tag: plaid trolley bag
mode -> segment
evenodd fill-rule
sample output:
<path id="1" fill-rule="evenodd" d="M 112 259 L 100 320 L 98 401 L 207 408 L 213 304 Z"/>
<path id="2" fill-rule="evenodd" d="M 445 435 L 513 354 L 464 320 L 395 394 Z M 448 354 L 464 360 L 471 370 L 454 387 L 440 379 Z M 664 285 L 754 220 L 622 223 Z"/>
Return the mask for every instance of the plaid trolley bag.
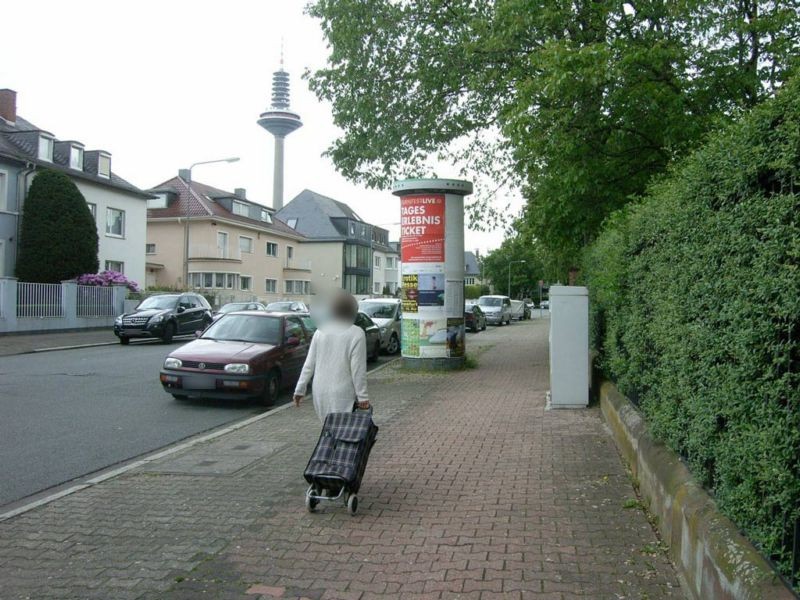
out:
<path id="1" fill-rule="evenodd" d="M 348 413 L 331 413 L 326 416 L 320 437 L 303 475 L 310 485 L 306 493 L 306 507 L 312 513 L 320 501 L 333 501 L 342 499 L 351 515 L 355 514 L 358 504 L 357 494 L 378 429 L 372 419 L 372 410 Z"/>

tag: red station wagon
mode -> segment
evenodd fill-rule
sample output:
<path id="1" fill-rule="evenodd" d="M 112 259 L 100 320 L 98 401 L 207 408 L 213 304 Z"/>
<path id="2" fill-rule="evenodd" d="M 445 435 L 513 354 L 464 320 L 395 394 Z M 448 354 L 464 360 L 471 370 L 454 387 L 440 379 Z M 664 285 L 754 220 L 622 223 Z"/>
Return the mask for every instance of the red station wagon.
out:
<path id="1" fill-rule="evenodd" d="M 313 331 L 304 325 L 307 316 L 294 313 L 270 313 L 247 311 L 226 314 L 210 326 L 196 339 L 169 354 L 160 373 L 160 380 L 165 391 L 178 399 L 197 397 L 228 399 L 256 398 L 266 405 L 272 405 L 282 388 L 293 387 L 297 382 L 308 351 Z"/>

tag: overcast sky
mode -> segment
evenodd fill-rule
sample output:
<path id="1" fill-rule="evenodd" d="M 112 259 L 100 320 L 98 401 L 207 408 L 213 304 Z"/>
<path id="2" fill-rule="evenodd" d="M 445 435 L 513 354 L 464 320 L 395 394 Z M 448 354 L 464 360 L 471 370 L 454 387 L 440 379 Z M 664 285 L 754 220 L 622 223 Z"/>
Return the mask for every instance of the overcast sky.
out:
<path id="1" fill-rule="evenodd" d="M 279 67 L 281 37 L 285 46 L 286 68 L 291 74 L 292 109 L 300 115 L 304 125 L 286 139 L 285 203 L 306 187 L 350 204 L 366 221 L 388 228 L 396 240 L 399 234 L 399 201 L 389 193 L 355 186 L 336 172 L 330 160 L 320 156 L 339 132 L 333 124 L 329 105 L 318 102 L 301 77 L 304 70 L 323 67 L 328 53 L 317 21 L 303 14 L 304 0 L 140 0 L 134 1 L 58 0 L 27 0 L 5 3 L 0 38 L 0 86 L 18 91 L 18 114 L 63 140 L 72 139 L 84 143 L 87 148 L 111 151 L 113 171 L 141 188 L 153 187 L 194 162 L 232 156 L 241 157 L 240 163 L 201 166 L 194 171 L 194 179 L 228 190 L 244 186 L 251 200 L 272 205 L 272 137 L 255 122 L 269 104 L 272 72 Z M 500 230 L 489 233 L 466 232 L 465 248 L 485 251 L 499 246 L 504 236 Z M 502 198 L 498 206 L 510 200 L 519 207 L 519 200 Z M 440 176 L 456 176 L 456 168 L 450 173 L 440 172 Z"/>

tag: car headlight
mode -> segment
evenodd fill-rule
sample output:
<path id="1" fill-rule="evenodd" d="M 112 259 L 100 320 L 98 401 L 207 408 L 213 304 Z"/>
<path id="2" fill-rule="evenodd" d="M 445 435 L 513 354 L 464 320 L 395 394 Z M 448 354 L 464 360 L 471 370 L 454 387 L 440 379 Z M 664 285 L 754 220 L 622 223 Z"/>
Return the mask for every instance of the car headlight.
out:
<path id="1" fill-rule="evenodd" d="M 169 357 L 165 359 L 164 368 L 168 368 L 173 369 L 182 367 L 182 362 L 180 359 Z"/>
<path id="2" fill-rule="evenodd" d="M 227 364 L 224 368 L 225 372 L 229 373 L 238 374 L 247 374 L 250 372 L 250 368 L 248 364 L 238 363 Z"/>
<path id="3" fill-rule="evenodd" d="M 149 323 L 154 324 L 158 323 L 164 320 L 164 316 L 163 314 L 159 314 L 150 318 Z"/>
<path id="4" fill-rule="evenodd" d="M 381 334 L 385 334 L 387 330 L 387 328 L 385 327 L 380 327 L 380 332 Z"/>
<path id="5" fill-rule="evenodd" d="M 117 316 L 115 319 L 114 323 L 117 325 L 121 325 L 123 320 L 123 317 L 121 316 Z"/>

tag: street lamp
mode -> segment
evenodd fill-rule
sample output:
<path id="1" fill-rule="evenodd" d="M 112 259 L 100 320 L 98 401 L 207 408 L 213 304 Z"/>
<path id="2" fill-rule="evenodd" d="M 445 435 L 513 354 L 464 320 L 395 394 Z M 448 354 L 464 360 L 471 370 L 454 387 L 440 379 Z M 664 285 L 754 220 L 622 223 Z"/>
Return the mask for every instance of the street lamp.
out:
<path id="1" fill-rule="evenodd" d="M 526 260 L 522 260 L 510 261 L 508 264 L 508 292 L 507 294 L 510 299 L 511 293 L 510 294 L 511 277 L 511 265 L 517 263 L 526 263 Z"/>
<path id="2" fill-rule="evenodd" d="M 228 158 L 196 162 L 191 165 L 187 171 L 187 198 L 185 212 L 184 241 L 184 262 L 183 267 L 184 285 L 186 289 L 189 289 L 189 230 L 190 212 L 192 173 L 193 168 L 197 166 L 216 163 L 232 163 L 241 160 L 237 157 L 230 157 Z"/>

